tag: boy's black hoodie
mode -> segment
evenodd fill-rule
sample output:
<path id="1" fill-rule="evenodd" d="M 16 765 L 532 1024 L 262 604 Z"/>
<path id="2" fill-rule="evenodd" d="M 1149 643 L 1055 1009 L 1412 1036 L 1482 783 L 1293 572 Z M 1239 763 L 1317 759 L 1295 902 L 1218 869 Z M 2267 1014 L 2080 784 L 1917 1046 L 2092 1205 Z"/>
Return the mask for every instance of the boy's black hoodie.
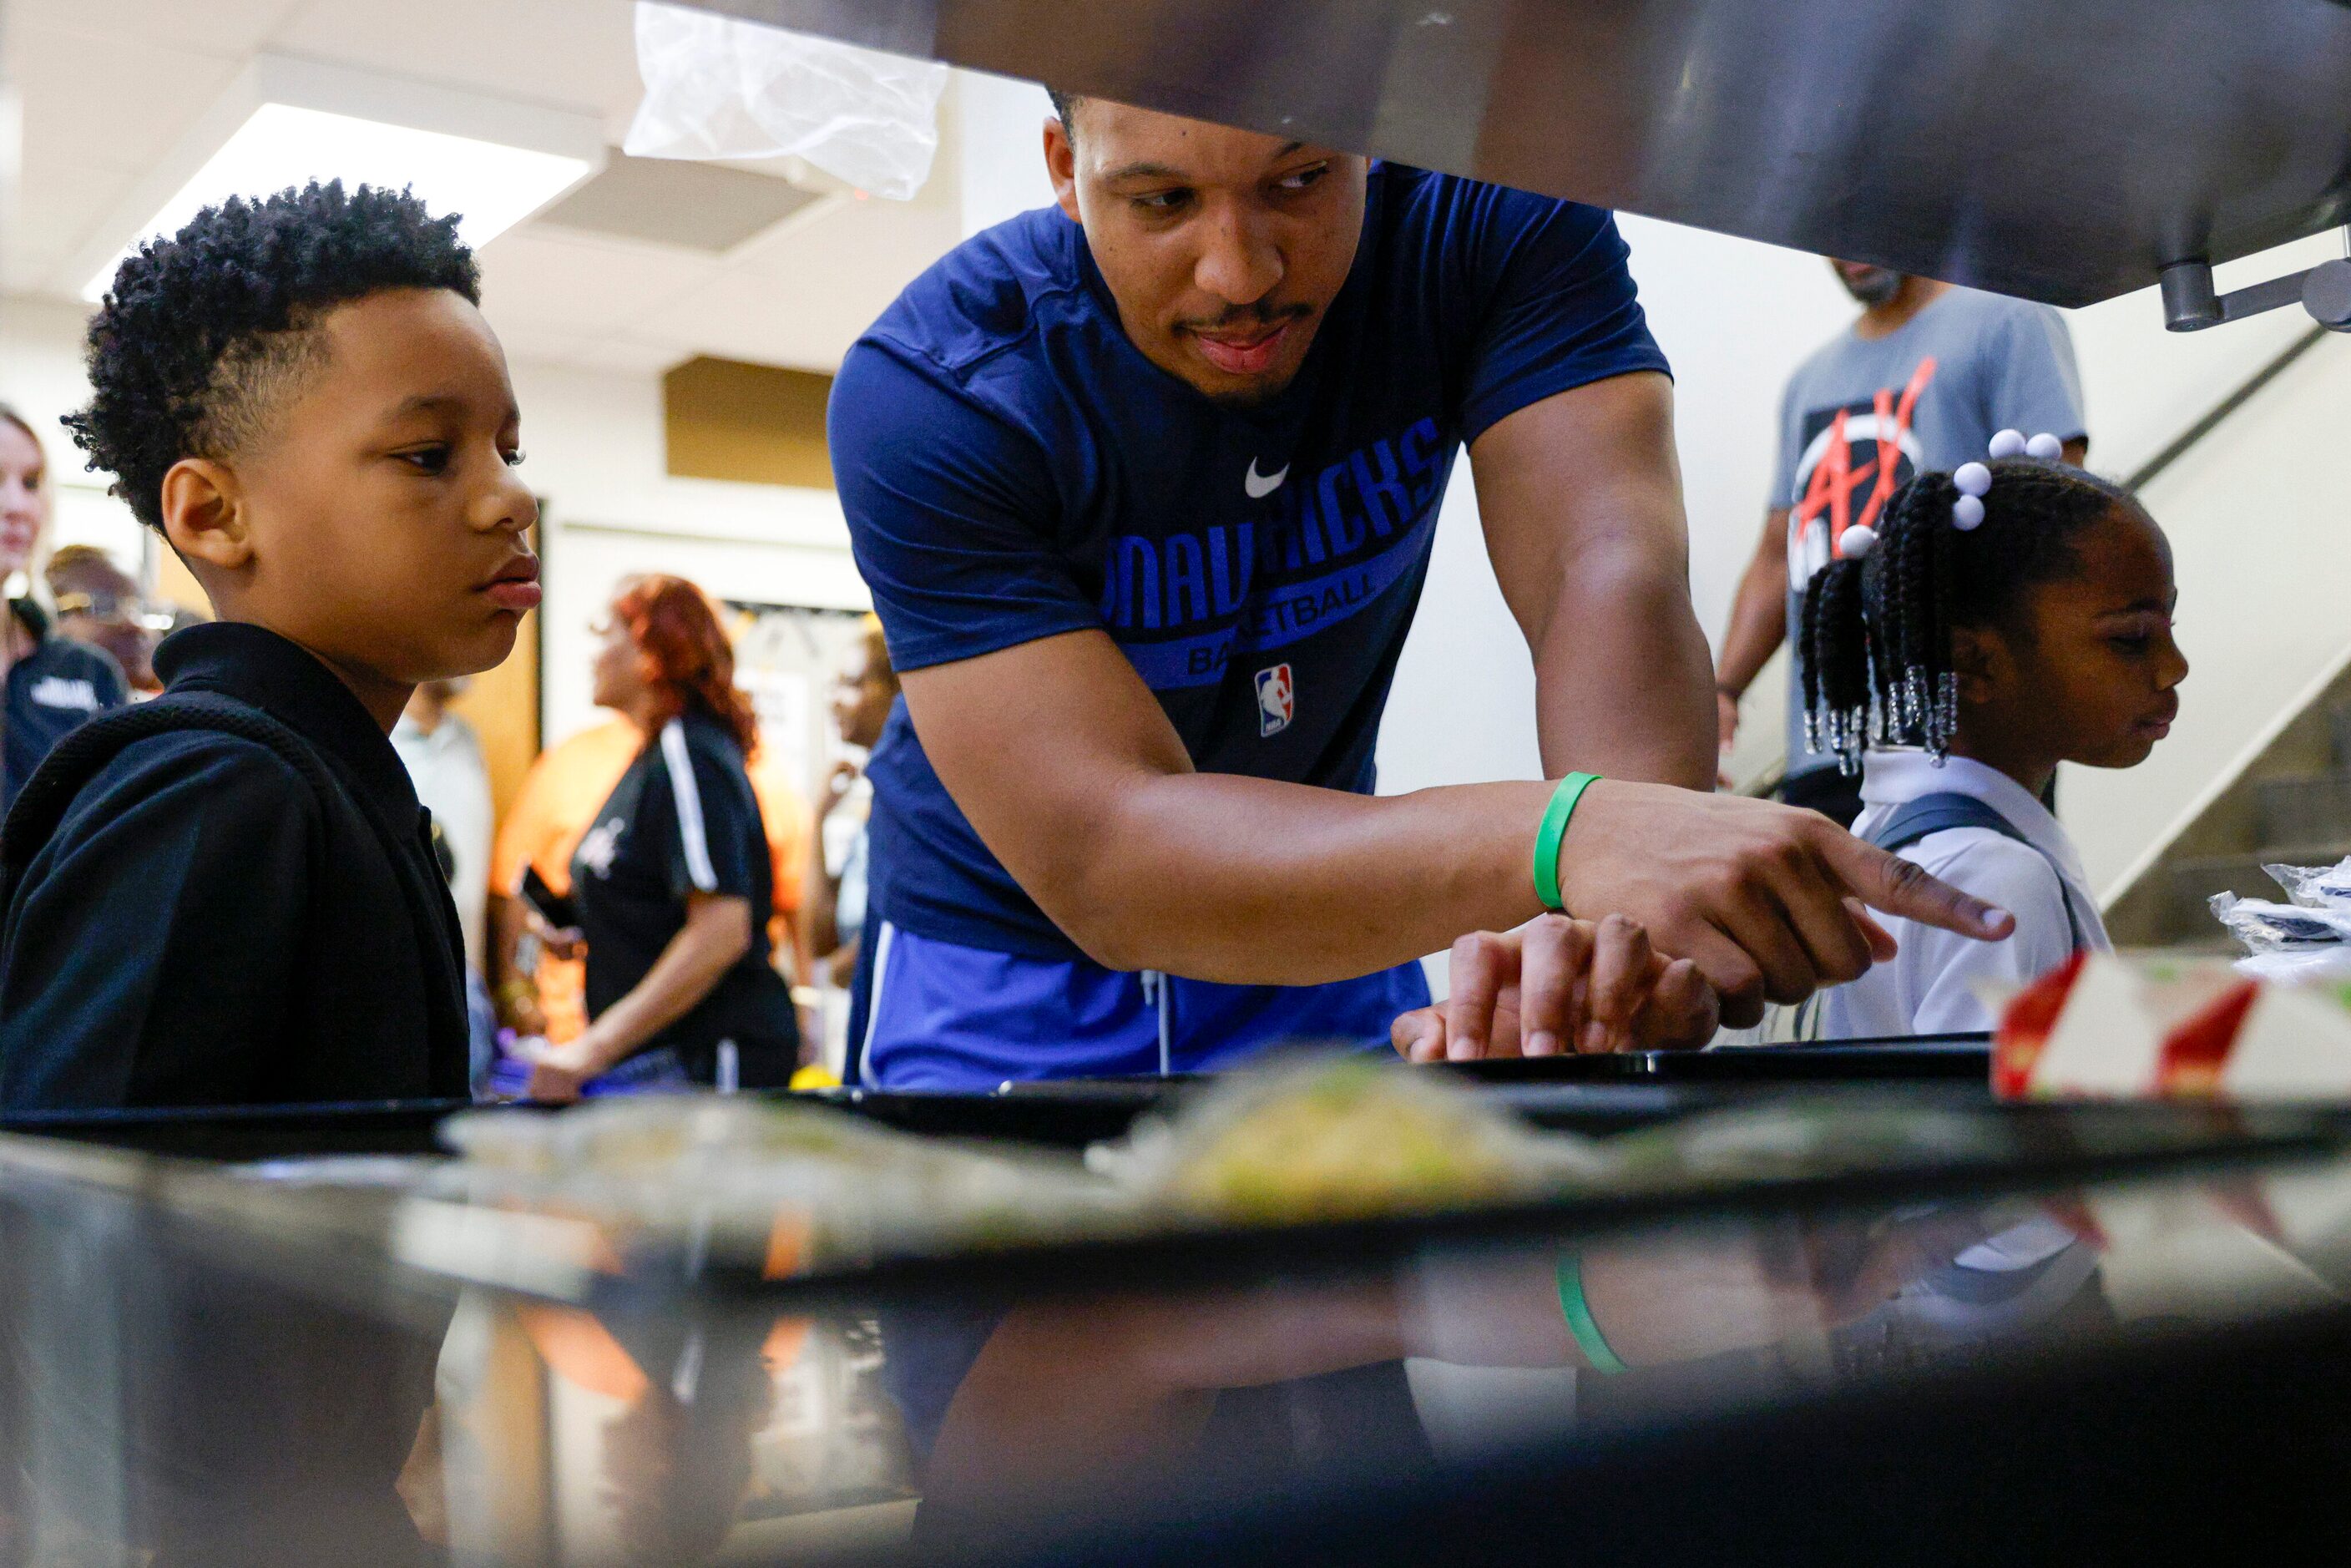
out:
<path id="1" fill-rule="evenodd" d="M 322 663 L 290 641 L 253 625 L 216 622 L 168 638 L 154 658 L 167 691 L 152 704 L 100 720 L 86 735 L 128 725 L 141 731 L 73 792 L 61 815 L 41 810 L 39 776 L 9 818 L 4 858 L 14 868 L 0 938 L 0 1112 L 463 1096 L 468 1081 L 462 938 L 423 810 L 396 752 L 357 698 Z M 144 732 L 191 706 L 277 736 L 277 744 L 210 727 Z M 89 747 L 78 736 L 43 767 L 62 780 Z"/>

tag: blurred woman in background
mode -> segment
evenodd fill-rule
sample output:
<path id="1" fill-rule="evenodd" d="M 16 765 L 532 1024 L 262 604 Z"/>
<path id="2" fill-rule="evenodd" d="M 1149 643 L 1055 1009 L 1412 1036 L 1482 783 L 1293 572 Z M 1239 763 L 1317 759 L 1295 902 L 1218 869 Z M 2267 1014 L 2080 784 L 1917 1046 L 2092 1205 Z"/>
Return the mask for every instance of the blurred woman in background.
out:
<path id="1" fill-rule="evenodd" d="M 723 1087 L 783 1087 L 799 1062 L 799 1036 L 789 987 L 774 967 L 768 932 L 774 892 L 770 851 L 746 761 L 758 747 L 751 703 L 735 685 L 733 649 L 710 602 L 696 586 L 675 577 L 648 576 L 627 584 L 613 603 L 594 671 L 594 701 L 628 716 L 644 741 L 573 852 L 570 882 L 580 925 L 565 946 L 585 943 L 588 1028 L 573 1040 L 540 1051 L 526 1092 L 544 1102 L 575 1099 L 588 1082 L 655 1052 L 671 1052 L 694 1082 Z"/>
<path id="2" fill-rule="evenodd" d="M 8 585 L 8 612 L 0 623 L 0 809 L 5 809 L 58 739 L 96 714 L 122 705 L 129 699 L 125 676 L 114 659 L 95 648 L 53 634 L 48 618 L 30 595 L 30 568 L 50 521 L 51 501 L 44 447 L 30 423 L 6 405 L 0 405 L 0 581 Z"/>

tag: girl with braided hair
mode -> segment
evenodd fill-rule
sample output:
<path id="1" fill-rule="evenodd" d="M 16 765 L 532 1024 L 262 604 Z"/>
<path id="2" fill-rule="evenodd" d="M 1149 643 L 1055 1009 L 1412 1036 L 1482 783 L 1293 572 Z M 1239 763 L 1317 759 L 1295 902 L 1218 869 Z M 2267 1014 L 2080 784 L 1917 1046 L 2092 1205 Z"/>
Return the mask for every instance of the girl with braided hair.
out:
<path id="1" fill-rule="evenodd" d="M 2107 939 L 2074 847 L 2044 804 L 2059 762 L 2102 768 L 2135 767 L 2169 730 L 2188 666 L 2172 637 L 2175 591 L 2168 545 L 2153 518 L 2123 489 L 2056 460 L 2013 455 L 1917 477 L 1892 498 L 1876 532 L 1855 528 L 1808 590 L 1801 629 L 1807 732 L 1861 778 L 1865 809 L 1854 833 L 2015 915 L 2015 934 L 1997 944 L 1960 940 L 1909 921 L 1888 921 L 1901 952 L 1853 983 L 1823 994 L 1809 1033 L 1846 1038 L 1981 1030 L 1991 1022 L 1973 988 L 1982 979 L 2026 980 Z"/>

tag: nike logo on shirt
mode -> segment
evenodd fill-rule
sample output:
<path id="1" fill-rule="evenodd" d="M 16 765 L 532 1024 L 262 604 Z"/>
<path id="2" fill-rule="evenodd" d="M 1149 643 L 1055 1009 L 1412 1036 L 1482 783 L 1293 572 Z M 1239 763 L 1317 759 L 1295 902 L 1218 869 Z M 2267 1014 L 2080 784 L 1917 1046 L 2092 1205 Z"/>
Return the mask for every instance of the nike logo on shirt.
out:
<path id="1" fill-rule="evenodd" d="M 1257 460 L 1253 457 L 1244 478 L 1245 492 L 1250 499 L 1259 499 L 1270 495 L 1283 484 L 1290 471 L 1290 465 L 1286 464 L 1272 476 L 1262 476 L 1259 473 Z"/>

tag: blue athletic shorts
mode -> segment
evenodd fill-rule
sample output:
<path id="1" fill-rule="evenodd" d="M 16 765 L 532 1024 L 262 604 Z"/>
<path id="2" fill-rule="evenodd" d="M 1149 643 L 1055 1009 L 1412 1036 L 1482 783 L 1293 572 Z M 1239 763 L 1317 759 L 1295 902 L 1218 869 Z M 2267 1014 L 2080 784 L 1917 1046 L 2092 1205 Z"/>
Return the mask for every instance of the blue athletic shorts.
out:
<path id="1" fill-rule="evenodd" d="M 862 1069 L 862 1082 L 883 1088 L 987 1092 L 1008 1081 L 1214 1071 L 1290 1042 L 1388 1051 L 1393 1018 L 1430 1000 L 1426 977 L 1417 961 L 1347 981 L 1308 987 L 1236 986 L 1178 978 L 1158 980 L 1081 960 L 1047 960 L 983 950 L 924 937 L 877 918 L 867 923 L 873 967 Z M 1163 1064 L 1161 1041 L 1163 1007 L 1169 1047 Z"/>

